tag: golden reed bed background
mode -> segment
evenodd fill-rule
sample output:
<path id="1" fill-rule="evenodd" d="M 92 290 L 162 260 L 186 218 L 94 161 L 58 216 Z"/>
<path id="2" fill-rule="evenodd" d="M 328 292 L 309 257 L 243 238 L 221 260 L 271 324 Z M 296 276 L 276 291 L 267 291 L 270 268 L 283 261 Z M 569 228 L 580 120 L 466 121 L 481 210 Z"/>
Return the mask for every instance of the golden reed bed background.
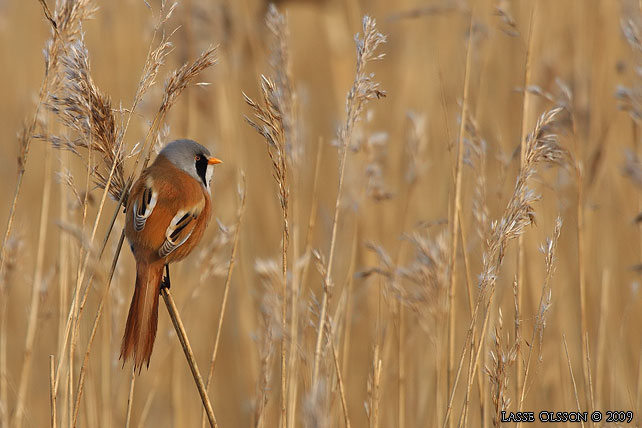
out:
<path id="1" fill-rule="evenodd" d="M 212 222 L 200 247 L 190 258 L 173 267 L 172 290 L 202 373 L 207 374 L 217 329 L 239 205 L 238 188 L 246 177 L 246 202 L 210 395 L 219 427 L 281 426 L 281 337 L 285 337 L 287 427 L 356 427 L 498 426 L 497 411 L 585 411 L 632 410 L 631 426 L 640 426 L 642 407 L 642 302 L 640 280 L 642 238 L 636 218 L 642 210 L 639 169 L 642 53 L 636 29 L 642 21 L 642 8 L 636 1 L 343 1 L 281 1 L 275 6 L 288 17 L 291 88 L 296 100 L 295 140 L 288 142 L 289 223 L 287 328 L 281 329 L 282 211 L 265 141 L 243 119 L 253 115 L 242 94 L 261 101 L 260 76 L 284 75 L 269 65 L 274 36 L 264 23 L 269 4 L 256 0 L 214 1 L 184 0 L 162 27 L 175 47 L 133 115 L 124 139 L 126 154 L 144 140 L 160 104 L 168 74 L 216 44 L 218 63 L 193 80 L 212 84 L 188 87 L 169 111 L 160 131 L 161 142 L 187 137 L 199 141 L 225 162 L 216 168 L 213 184 L 213 214 L 225 228 Z M 96 257 L 117 203 L 108 198 L 93 243 L 90 235 L 103 193 L 91 182 L 84 224 L 82 206 L 88 176 L 79 158 L 36 137 L 32 140 L 0 282 L 0 426 L 44 427 L 51 424 L 50 354 L 60 379 L 56 396 L 56 426 L 71 426 L 83 360 L 124 219 L 121 212 L 102 258 Z M 42 51 L 52 32 L 39 1 L 1 1 L 0 6 L 0 202 L 3 237 L 15 190 L 20 142 L 16 134 L 33 119 L 44 68 Z M 111 98 L 113 108 L 130 108 L 143 69 L 154 30 L 162 5 L 157 1 L 97 1 L 98 11 L 82 25 L 95 85 Z M 126 426 L 132 366 L 120 367 L 119 348 L 135 276 L 132 254 L 124 245 L 91 350 L 78 411 L 77 427 Z M 166 310 L 161 302 L 158 336 L 150 366 L 135 379 L 129 426 L 200 427 L 202 404 Z M 520 145 L 542 114 L 560 104 L 563 108 L 540 133 L 546 145 L 553 130 L 566 153 L 560 166 L 542 160 L 526 185 L 541 197 L 517 222 L 523 227 L 533 213 L 537 222 L 493 254 L 491 223 L 506 214 L 520 168 Z M 346 96 L 355 79 L 355 33 L 363 34 L 362 17 L 368 14 L 388 41 L 376 49 L 386 57 L 365 66 L 387 97 L 369 101 L 349 136 L 336 139 L 346 120 Z M 69 345 L 62 349 L 66 321 L 86 250 L 89 254 L 81 295 L 92 277 L 69 362 Z M 342 152 L 336 146 L 349 141 L 331 274 L 327 273 Z M 44 106 L 34 134 L 74 136 Z M 315 363 L 324 273 L 331 283 L 315 381 Z M 553 261 L 538 250 L 554 232 L 558 215 L 563 222 Z M 453 302 L 450 306 L 453 216 L 459 204 Z M 479 288 L 494 278 L 479 274 L 498 263 L 497 287 Z M 444 422 L 463 350 L 465 355 L 448 419 Z M 480 289 L 484 291 L 472 331 L 473 347 L 467 339 Z M 80 199 L 60 175 L 69 170 Z M 125 162 L 125 177 L 133 171 L 134 158 Z M 462 112 L 469 125 L 460 139 Z M 458 147 L 463 148 L 458 175 Z M 524 97 L 525 80 L 532 90 Z"/>

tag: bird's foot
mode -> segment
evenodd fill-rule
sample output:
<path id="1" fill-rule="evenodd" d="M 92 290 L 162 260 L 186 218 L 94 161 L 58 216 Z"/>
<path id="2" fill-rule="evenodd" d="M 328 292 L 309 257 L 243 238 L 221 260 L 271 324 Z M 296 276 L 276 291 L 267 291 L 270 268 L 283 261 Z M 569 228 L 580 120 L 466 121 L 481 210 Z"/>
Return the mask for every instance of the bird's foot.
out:
<path id="1" fill-rule="evenodd" d="M 160 285 L 160 289 L 170 289 L 170 281 L 168 277 L 165 276 L 164 275 Z"/>
<path id="2" fill-rule="evenodd" d="M 167 263 L 165 266 L 165 274 L 162 279 L 160 286 L 161 290 L 163 289 L 167 289 L 169 290 L 171 285 L 170 282 L 169 269 Z"/>

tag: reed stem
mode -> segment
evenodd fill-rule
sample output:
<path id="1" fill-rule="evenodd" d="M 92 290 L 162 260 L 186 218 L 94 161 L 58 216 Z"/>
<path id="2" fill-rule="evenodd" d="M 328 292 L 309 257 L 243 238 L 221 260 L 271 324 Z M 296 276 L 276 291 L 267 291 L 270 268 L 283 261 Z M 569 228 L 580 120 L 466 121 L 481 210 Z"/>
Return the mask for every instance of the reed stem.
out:
<path id="1" fill-rule="evenodd" d="M 176 331 L 198 390 L 211 428 L 216 428 L 218 427 L 210 401 L 208 397 L 206 388 L 197 365 L 184 327 L 174 301 L 169 289 L 163 287 L 161 294 L 165 302 L 168 312 Z"/>

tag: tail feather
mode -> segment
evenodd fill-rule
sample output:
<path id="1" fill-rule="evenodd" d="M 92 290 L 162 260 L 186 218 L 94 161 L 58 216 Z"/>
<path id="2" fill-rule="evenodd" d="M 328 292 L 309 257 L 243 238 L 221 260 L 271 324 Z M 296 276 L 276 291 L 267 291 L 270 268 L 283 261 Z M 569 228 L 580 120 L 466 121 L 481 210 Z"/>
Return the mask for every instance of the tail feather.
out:
<path id="1" fill-rule="evenodd" d="M 120 358 L 125 362 L 132 356 L 135 370 L 140 370 L 145 362 L 148 367 L 152 352 L 157 330 L 160 286 L 164 264 L 148 264 L 138 263 L 137 268 L 136 284 L 129 311 L 124 334 L 122 341 Z"/>

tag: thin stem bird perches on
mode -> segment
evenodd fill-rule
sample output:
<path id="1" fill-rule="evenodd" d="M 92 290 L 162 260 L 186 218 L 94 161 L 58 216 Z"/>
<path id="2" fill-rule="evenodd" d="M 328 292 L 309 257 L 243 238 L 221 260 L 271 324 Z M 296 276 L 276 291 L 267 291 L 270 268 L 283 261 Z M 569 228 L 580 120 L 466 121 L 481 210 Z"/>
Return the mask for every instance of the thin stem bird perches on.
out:
<path id="1" fill-rule="evenodd" d="M 211 427 L 214 428 L 218 427 L 213 411 L 211 403 L 207 395 L 206 388 L 197 365 L 181 319 L 171 294 L 168 288 L 162 288 L 161 293 L 168 310 L 169 315 L 175 328 L 197 387 L 208 419 Z"/>

